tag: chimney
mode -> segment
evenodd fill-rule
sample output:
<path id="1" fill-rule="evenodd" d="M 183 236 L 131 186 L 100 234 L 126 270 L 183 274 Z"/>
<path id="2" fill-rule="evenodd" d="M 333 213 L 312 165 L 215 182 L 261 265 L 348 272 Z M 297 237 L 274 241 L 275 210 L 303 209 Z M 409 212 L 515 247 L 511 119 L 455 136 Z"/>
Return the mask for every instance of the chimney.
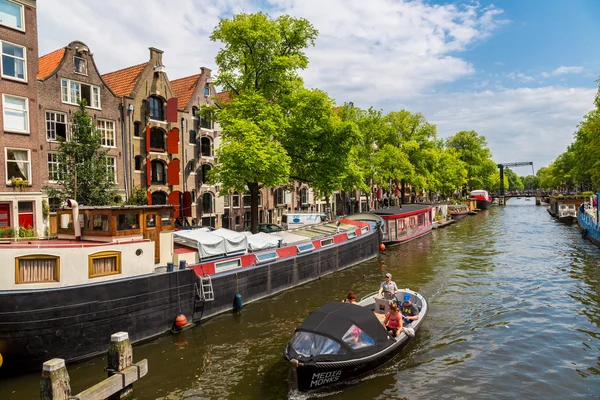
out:
<path id="1" fill-rule="evenodd" d="M 159 49 L 153 47 L 149 47 L 150 53 L 150 61 L 155 61 L 154 65 L 162 66 L 163 65 L 162 61 L 162 57 L 163 51 Z"/>
<path id="2" fill-rule="evenodd" d="M 202 75 L 206 77 L 210 77 L 211 75 L 211 69 L 204 67 L 200 67 L 201 73 Z"/>

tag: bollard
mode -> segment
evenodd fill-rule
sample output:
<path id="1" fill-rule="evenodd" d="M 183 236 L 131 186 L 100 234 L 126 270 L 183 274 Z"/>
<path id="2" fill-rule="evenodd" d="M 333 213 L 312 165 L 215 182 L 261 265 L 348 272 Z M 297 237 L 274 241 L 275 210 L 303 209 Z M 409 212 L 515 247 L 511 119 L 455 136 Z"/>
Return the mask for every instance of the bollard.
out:
<path id="1" fill-rule="evenodd" d="M 187 267 L 187 261 L 185 260 L 180 260 L 179 263 L 179 269 L 182 270 L 186 269 Z"/>
<path id="2" fill-rule="evenodd" d="M 66 368 L 64 359 L 57 358 L 47 361 L 43 365 L 42 378 L 40 384 L 40 400 L 67 400 L 71 397 L 70 379 Z"/>
<path id="3" fill-rule="evenodd" d="M 133 353 L 131 344 L 127 332 L 119 332 L 111 335 L 111 341 L 108 353 L 108 367 L 107 369 L 109 377 L 131 366 L 133 362 Z M 133 399 L 133 386 L 130 385 L 109 397 L 109 400 L 126 400 Z"/>

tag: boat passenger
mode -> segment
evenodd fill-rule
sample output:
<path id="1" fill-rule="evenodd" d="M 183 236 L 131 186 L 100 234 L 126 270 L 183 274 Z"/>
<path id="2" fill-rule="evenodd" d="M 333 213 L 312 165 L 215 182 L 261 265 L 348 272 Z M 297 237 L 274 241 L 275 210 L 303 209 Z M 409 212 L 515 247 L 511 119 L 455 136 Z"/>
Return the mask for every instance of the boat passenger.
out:
<path id="1" fill-rule="evenodd" d="M 381 296 L 383 292 L 387 292 L 393 295 L 397 294 L 399 290 L 395 282 L 391 280 L 393 278 L 392 277 L 391 273 L 386 273 L 385 278 L 385 279 L 381 284 L 378 293 L 376 297 L 381 297 Z"/>
<path id="2" fill-rule="evenodd" d="M 347 296 L 347 298 L 342 301 L 343 303 L 356 304 L 357 304 L 356 299 L 356 295 L 351 291 L 350 291 Z"/>
<path id="3" fill-rule="evenodd" d="M 397 337 L 402 330 L 403 326 L 403 319 L 398 307 L 395 303 L 392 303 L 389 308 L 389 312 L 386 315 L 383 324 L 388 332 L 393 337 Z"/>
<path id="4" fill-rule="evenodd" d="M 416 305 L 412 304 L 411 294 L 405 294 L 403 301 L 400 308 L 404 324 L 407 325 L 414 321 L 419 319 L 419 311 Z"/>

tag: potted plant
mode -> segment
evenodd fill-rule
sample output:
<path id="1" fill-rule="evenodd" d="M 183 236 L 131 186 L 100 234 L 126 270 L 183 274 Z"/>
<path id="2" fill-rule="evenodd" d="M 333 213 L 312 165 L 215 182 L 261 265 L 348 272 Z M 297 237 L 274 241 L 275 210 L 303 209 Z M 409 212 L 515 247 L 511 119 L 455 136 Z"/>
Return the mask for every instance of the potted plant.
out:
<path id="1" fill-rule="evenodd" d="M 28 181 L 24 179 L 20 178 L 13 178 L 15 177 L 11 178 L 11 183 L 17 190 L 21 191 L 28 185 Z"/>

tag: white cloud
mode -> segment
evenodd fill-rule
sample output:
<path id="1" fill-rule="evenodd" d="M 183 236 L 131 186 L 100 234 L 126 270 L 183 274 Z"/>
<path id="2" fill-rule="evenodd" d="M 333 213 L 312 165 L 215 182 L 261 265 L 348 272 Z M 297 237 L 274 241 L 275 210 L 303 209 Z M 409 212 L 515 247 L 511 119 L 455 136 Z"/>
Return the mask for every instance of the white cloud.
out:
<path id="1" fill-rule="evenodd" d="M 439 137 L 448 137 L 461 130 L 475 130 L 486 137 L 494 159 L 497 163 L 524 161 L 533 161 L 536 169 L 547 165 L 566 149 L 573 140 L 573 134 L 582 117 L 593 108 L 595 89 L 554 87 L 550 86 L 537 88 L 524 88 L 480 91 L 472 93 L 450 93 L 425 96 L 415 101 L 412 105 L 415 111 L 422 111 L 430 122 L 437 124 Z M 524 175 L 531 171 L 515 171 Z"/>
<path id="2" fill-rule="evenodd" d="M 552 71 L 548 72 L 542 72 L 541 75 L 546 78 L 549 77 L 567 74 L 578 74 L 583 72 L 584 68 L 581 66 L 561 66 Z"/>
<path id="3" fill-rule="evenodd" d="M 522 82 L 530 82 L 536 79 L 531 76 L 526 75 L 520 72 L 512 72 L 508 74 L 507 73 L 507 78 L 514 80 L 518 79 L 519 80 Z"/>

